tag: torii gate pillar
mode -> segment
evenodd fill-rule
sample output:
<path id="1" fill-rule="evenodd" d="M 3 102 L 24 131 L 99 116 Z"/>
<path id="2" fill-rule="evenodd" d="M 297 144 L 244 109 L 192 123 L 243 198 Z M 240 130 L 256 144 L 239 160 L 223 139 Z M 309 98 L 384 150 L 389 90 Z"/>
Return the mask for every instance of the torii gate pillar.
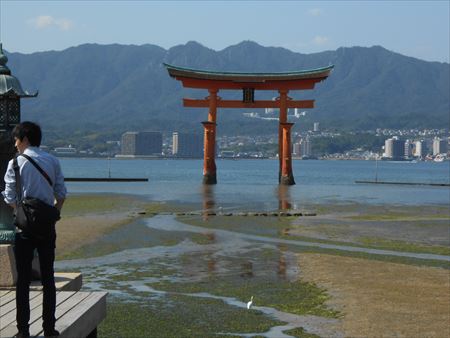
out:
<path id="1" fill-rule="evenodd" d="M 282 153 L 280 157 L 281 159 L 281 167 L 280 184 L 287 185 L 294 185 L 295 182 L 292 171 L 292 165 L 291 142 L 291 129 L 294 123 L 280 123 L 280 126 L 282 134 Z"/>
<path id="2" fill-rule="evenodd" d="M 295 183 L 292 171 L 291 139 L 291 133 L 290 131 L 293 123 L 287 123 L 288 103 L 288 96 L 289 90 L 285 89 L 280 89 L 279 92 L 280 96 L 276 99 L 279 100 L 279 149 L 278 153 L 279 159 L 279 183 L 285 185 L 294 185 Z"/>
<path id="3" fill-rule="evenodd" d="M 204 125 L 204 157 L 203 180 L 203 184 L 216 184 L 217 182 L 216 174 L 215 153 L 215 137 L 216 123 L 207 121 L 201 123 Z"/>
<path id="4" fill-rule="evenodd" d="M 208 121 L 202 123 L 204 127 L 204 157 L 203 180 L 203 184 L 217 184 L 216 169 L 215 159 L 216 137 L 216 122 L 218 91 L 217 89 L 209 89 L 209 96 L 208 98 L 209 104 Z"/>

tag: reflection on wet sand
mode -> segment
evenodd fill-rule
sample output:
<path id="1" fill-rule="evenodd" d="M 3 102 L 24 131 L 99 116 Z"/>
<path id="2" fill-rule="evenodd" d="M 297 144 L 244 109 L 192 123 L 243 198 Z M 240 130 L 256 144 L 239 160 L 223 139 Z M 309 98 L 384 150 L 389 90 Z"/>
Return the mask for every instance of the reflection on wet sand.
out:
<path id="1" fill-rule="evenodd" d="M 287 265 L 286 256 L 287 246 L 283 244 L 279 244 L 278 247 L 280 254 L 280 255 L 278 263 L 278 276 L 281 278 L 286 279 L 286 275 Z"/>
<path id="2" fill-rule="evenodd" d="M 290 186 L 286 185 L 279 185 L 276 189 L 276 193 L 278 198 L 279 204 L 279 210 L 287 210 L 292 209 L 291 197 L 290 190 Z"/>
<path id="3" fill-rule="evenodd" d="M 208 220 L 210 216 L 217 215 L 223 215 L 222 208 L 216 208 L 216 196 L 215 191 L 216 187 L 213 185 L 201 185 L 202 207 L 202 212 L 203 220 Z M 293 206 L 291 194 L 291 187 L 286 185 L 280 185 L 275 188 L 275 195 L 278 200 L 278 210 L 282 211 L 289 210 L 293 209 Z M 265 210 L 258 210 L 261 212 Z"/>
<path id="4" fill-rule="evenodd" d="M 216 188 L 212 185 L 209 185 L 203 184 L 201 188 L 202 190 L 202 200 L 203 198 L 202 213 L 203 219 L 204 221 L 208 220 L 210 214 L 214 211 L 216 203 L 215 198 L 215 194 L 214 189 Z"/>

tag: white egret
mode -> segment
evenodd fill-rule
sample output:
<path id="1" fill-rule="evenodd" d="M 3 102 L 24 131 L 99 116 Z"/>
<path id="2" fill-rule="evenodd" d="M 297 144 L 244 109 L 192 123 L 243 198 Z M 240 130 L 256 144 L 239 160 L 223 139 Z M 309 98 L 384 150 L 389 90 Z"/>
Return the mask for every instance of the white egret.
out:
<path id="1" fill-rule="evenodd" d="M 251 309 L 250 308 L 252 305 L 253 300 L 253 296 L 251 296 L 251 300 L 247 303 L 247 309 Z"/>

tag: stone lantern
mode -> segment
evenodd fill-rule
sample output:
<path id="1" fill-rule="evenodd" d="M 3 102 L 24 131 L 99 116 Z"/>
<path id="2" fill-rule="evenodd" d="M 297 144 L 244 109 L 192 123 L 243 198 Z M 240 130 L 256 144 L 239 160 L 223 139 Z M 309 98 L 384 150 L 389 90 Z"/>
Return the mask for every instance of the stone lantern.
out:
<path id="1" fill-rule="evenodd" d="M 11 71 L 6 65 L 8 59 L 3 52 L 1 42 L 0 44 L 0 191 L 4 190 L 5 186 L 3 177 L 6 171 L 8 163 L 13 157 L 15 153 L 14 142 L 11 137 L 11 133 L 14 126 L 20 123 L 20 98 L 36 97 L 38 93 L 30 94 L 23 90 L 18 79 L 11 75 Z M 13 223 L 12 209 L 4 201 L 2 196 L 0 196 L 0 244 L 6 244 L 13 243 L 14 239 L 15 231 Z"/>

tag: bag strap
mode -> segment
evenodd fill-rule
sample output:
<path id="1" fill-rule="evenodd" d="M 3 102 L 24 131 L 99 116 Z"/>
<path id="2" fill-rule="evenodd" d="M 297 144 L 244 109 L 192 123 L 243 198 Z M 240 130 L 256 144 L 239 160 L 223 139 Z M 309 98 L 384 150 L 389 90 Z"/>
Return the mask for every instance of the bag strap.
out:
<path id="1" fill-rule="evenodd" d="M 18 164 L 17 157 L 16 155 L 13 160 L 13 167 L 15 174 L 15 184 L 16 196 L 17 202 L 20 202 L 22 199 L 22 189 L 21 185 L 20 168 Z"/>
<path id="2" fill-rule="evenodd" d="M 33 164 L 36 168 L 44 177 L 53 188 L 53 183 L 52 181 L 46 172 L 37 164 L 35 160 L 34 160 L 29 156 L 25 154 L 20 154 L 17 156 L 22 156 L 26 158 L 29 162 Z"/>

